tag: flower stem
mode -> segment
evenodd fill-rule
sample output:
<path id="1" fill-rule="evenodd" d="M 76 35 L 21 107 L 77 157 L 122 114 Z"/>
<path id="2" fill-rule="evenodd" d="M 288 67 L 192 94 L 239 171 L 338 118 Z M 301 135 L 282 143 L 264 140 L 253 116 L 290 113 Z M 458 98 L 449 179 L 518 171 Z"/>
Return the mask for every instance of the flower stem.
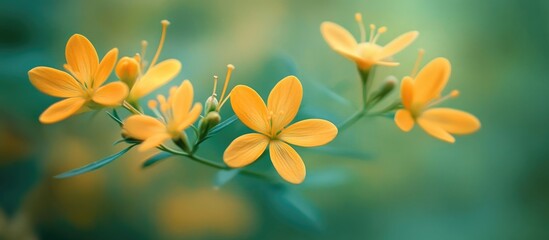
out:
<path id="1" fill-rule="evenodd" d="M 224 164 L 218 163 L 199 156 L 192 154 L 192 155 L 187 153 L 178 151 L 167 147 L 162 145 L 158 148 L 161 150 L 172 154 L 181 156 L 185 157 L 194 161 L 208 166 L 211 167 L 222 170 L 231 170 L 232 168 Z M 262 179 L 271 181 L 275 181 L 270 177 L 266 175 L 252 171 L 242 169 L 239 173 L 250 176 Z"/>
<path id="2" fill-rule="evenodd" d="M 366 111 L 363 109 L 360 110 L 356 112 L 351 116 L 344 121 L 338 125 L 338 130 L 341 131 L 345 130 L 347 128 L 353 124 L 365 115 Z"/>

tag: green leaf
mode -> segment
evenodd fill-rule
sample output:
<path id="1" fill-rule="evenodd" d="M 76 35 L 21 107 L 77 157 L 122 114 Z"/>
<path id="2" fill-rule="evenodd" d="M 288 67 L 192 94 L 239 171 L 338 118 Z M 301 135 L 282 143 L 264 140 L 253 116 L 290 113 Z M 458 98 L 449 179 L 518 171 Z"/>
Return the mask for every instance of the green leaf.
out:
<path id="1" fill-rule="evenodd" d="M 231 169 L 229 170 L 220 170 L 216 173 L 214 181 L 214 187 L 216 188 L 220 188 L 223 186 L 235 177 L 240 171 L 240 169 Z"/>
<path id="2" fill-rule="evenodd" d="M 234 122 L 238 119 L 236 115 L 233 115 L 224 121 L 220 123 L 214 127 L 209 131 L 209 133 L 206 138 L 210 137 L 214 135 L 218 132 L 220 131 Z"/>
<path id="3" fill-rule="evenodd" d="M 95 162 L 91 163 L 80 168 L 74 169 L 64 173 L 58 175 L 53 178 L 55 178 L 59 179 L 71 177 L 92 171 L 96 170 L 110 163 L 120 157 L 127 152 L 132 148 L 138 144 L 134 144 L 129 146 L 121 151 L 115 154 Z"/>
<path id="4" fill-rule="evenodd" d="M 313 230 L 320 230 L 322 225 L 318 214 L 316 210 L 307 200 L 303 198 L 296 192 L 279 186 L 279 187 L 273 189 L 271 198 L 276 212 L 298 227 Z"/>
<path id="5" fill-rule="evenodd" d="M 120 118 L 116 110 L 114 109 L 113 108 L 113 113 L 111 114 L 110 112 L 106 112 L 109 116 L 110 117 L 120 125 L 118 126 L 122 126 L 123 124 L 122 120 L 120 120 Z"/>
<path id="6" fill-rule="evenodd" d="M 173 154 L 166 152 L 161 152 L 153 156 L 148 159 L 142 164 L 142 168 L 146 168 L 149 167 L 154 164 L 169 157 L 173 156 Z"/>

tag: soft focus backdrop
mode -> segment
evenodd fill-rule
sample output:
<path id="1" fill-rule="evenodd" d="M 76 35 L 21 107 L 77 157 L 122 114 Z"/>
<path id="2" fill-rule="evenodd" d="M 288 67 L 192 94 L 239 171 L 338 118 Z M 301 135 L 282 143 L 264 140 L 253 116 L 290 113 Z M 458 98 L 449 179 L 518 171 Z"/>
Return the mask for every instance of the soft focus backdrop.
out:
<path id="1" fill-rule="evenodd" d="M 476 0 L 262 1 L 182 1 L 170 0 L 22 1 L 2 0 L 0 4 L 0 239 L 322 239 L 549 239 L 549 199 L 548 100 L 549 80 L 546 75 L 549 64 L 549 2 L 544 0 Z M 421 37 L 410 47 L 395 57 L 402 63 L 400 67 L 379 69 L 377 81 L 391 74 L 400 78 L 411 71 L 418 47 L 426 49 L 425 61 L 441 56 L 451 59 L 453 70 L 448 89 L 461 89 L 461 97 L 444 104 L 474 113 L 484 125 L 478 133 L 458 138 L 453 146 L 434 139 L 417 129 L 405 135 L 387 118 L 364 119 L 340 135 L 330 146 L 319 149 L 298 149 L 307 165 L 308 177 L 302 185 L 280 190 L 240 176 L 216 191 L 213 187 L 214 169 L 175 157 L 143 171 L 140 166 L 146 155 L 133 152 L 95 172 L 64 180 L 55 180 L 52 176 L 99 159 L 122 149 L 111 144 L 119 137 L 118 127 L 104 114 L 83 114 L 54 125 L 40 125 L 38 115 L 55 100 L 39 92 L 29 83 L 27 71 L 36 66 L 63 67 L 65 42 L 74 32 L 87 36 L 102 56 L 112 47 L 118 47 L 123 56 L 140 52 L 140 40 L 147 39 L 152 54 L 160 36 L 160 19 L 171 21 L 162 59 L 177 58 L 183 63 L 183 70 L 172 85 L 189 78 L 195 86 L 197 101 L 204 101 L 211 90 L 213 74 L 224 77 L 226 64 L 231 63 L 236 66 L 231 85 L 246 84 L 256 88 L 263 97 L 284 76 L 295 73 L 304 83 L 304 101 L 298 119 L 320 117 L 339 123 L 359 106 L 358 75 L 353 64 L 331 50 L 320 36 L 319 25 L 323 20 L 337 22 L 358 36 L 358 28 L 354 20 L 354 12 L 362 12 L 366 22 L 387 26 L 390 30 L 379 39 L 382 44 L 408 30 L 418 30 Z M 201 154 L 219 161 L 224 149 L 238 134 L 249 131 L 239 122 L 201 148 Z M 272 171 L 268 158 L 262 158 L 256 167 Z M 223 116 L 232 114 L 228 106 Z M 167 87 L 157 91 L 166 94 Z"/>

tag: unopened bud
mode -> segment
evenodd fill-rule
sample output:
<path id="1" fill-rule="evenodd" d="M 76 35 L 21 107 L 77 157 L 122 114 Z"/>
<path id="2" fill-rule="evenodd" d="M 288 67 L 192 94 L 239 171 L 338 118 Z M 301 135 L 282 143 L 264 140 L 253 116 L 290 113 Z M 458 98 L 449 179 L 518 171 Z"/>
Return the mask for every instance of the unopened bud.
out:
<path id="1" fill-rule="evenodd" d="M 208 132 L 214 127 L 221 122 L 221 117 L 218 112 L 214 111 L 210 111 L 212 112 L 207 113 L 205 117 L 201 120 L 199 128 L 199 134 L 200 134 L 199 138 L 201 139 L 207 136 Z"/>
<path id="2" fill-rule="evenodd" d="M 126 57 L 122 57 L 124 58 L 120 59 L 116 67 L 115 71 L 118 78 L 123 82 L 127 84 L 129 88 L 133 87 L 134 84 L 136 80 L 139 75 L 140 70 L 138 61 L 134 58 Z"/>
<path id="3" fill-rule="evenodd" d="M 219 104 L 217 99 L 215 95 L 209 97 L 208 98 L 205 102 L 204 106 L 204 112 L 206 115 L 211 112 L 217 111 L 218 104 Z"/>

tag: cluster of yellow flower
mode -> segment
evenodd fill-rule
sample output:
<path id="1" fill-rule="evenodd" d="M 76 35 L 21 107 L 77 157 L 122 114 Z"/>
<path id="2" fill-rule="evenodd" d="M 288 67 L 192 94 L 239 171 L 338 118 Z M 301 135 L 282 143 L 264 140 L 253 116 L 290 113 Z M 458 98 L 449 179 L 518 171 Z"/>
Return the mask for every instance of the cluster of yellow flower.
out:
<path id="1" fill-rule="evenodd" d="M 296 184 L 301 183 L 306 176 L 305 166 L 300 156 L 289 144 L 305 147 L 321 146 L 332 141 L 338 133 L 338 127 L 326 120 L 318 119 L 304 120 L 291 124 L 299 109 L 303 95 L 302 85 L 296 76 L 288 76 L 279 81 L 269 94 L 266 104 L 255 90 L 247 86 L 239 85 L 227 91 L 233 67 L 230 63 L 220 99 L 216 95 L 217 77 L 215 77 L 212 95 L 206 100 L 205 105 L 193 102 L 193 86 L 187 79 L 180 85 L 171 88 L 168 96 L 160 95 L 147 103 L 154 116 L 145 115 L 139 100 L 174 79 L 181 70 L 181 63 L 173 58 L 157 63 L 166 35 L 169 21 L 163 20 L 160 43 L 152 60 L 148 65 L 144 58 L 147 42 L 142 42 L 142 52 L 132 57 L 123 57 L 118 60 L 118 48 L 111 49 L 100 62 L 95 48 L 86 37 L 75 33 L 67 42 L 65 71 L 44 67 L 36 67 L 29 71 L 29 77 L 32 84 L 43 93 L 64 99 L 47 108 L 38 119 L 43 123 L 55 123 L 79 113 L 105 108 L 123 107 L 131 113 L 124 121 L 111 116 L 121 124 L 121 133 L 127 143 L 132 144 L 128 149 L 108 159 L 109 162 L 134 146 L 139 145 L 138 149 L 142 151 L 156 148 L 167 153 L 181 155 L 219 169 L 241 168 L 250 164 L 259 158 L 268 147 L 271 160 L 276 170 L 284 180 Z M 480 126 L 479 121 L 470 114 L 452 109 L 431 107 L 450 97 L 458 96 L 458 91 L 453 91 L 447 98 L 440 95 L 450 75 L 450 65 L 447 59 L 439 58 L 432 61 L 417 74 L 403 79 L 401 89 L 402 102 L 382 112 L 396 111 L 395 122 L 404 131 L 411 131 L 416 121 L 428 134 L 451 143 L 455 140 L 451 134 L 464 134 L 476 131 Z M 370 74 L 376 65 L 389 66 L 399 65 L 389 58 L 406 47 L 418 36 L 418 32 L 410 32 L 402 35 L 383 47 L 376 44 L 379 37 L 388 28 L 371 26 L 370 38 L 367 42 L 361 15 L 357 13 L 356 18 L 361 28 L 361 44 L 357 42 L 349 32 L 335 23 L 327 22 L 321 24 L 321 32 L 327 42 L 335 51 L 356 62 L 363 81 L 363 108 L 339 126 L 341 130 L 363 116 L 393 89 L 395 82 L 389 81 L 377 91 L 368 91 L 371 85 Z M 209 137 L 210 133 L 228 125 L 221 122 L 220 110 L 229 98 L 234 113 L 242 123 L 256 132 L 243 135 L 232 141 L 223 154 L 225 165 L 203 159 L 195 155 L 198 145 Z M 71 176 L 95 169 L 107 163 L 106 161 L 66 175 Z M 119 81 L 104 84 L 114 70 Z M 185 132 L 189 127 L 195 132 L 192 142 Z M 166 144 L 169 140 L 181 150 L 173 150 Z M 241 171 L 253 175 L 258 173 Z"/>

